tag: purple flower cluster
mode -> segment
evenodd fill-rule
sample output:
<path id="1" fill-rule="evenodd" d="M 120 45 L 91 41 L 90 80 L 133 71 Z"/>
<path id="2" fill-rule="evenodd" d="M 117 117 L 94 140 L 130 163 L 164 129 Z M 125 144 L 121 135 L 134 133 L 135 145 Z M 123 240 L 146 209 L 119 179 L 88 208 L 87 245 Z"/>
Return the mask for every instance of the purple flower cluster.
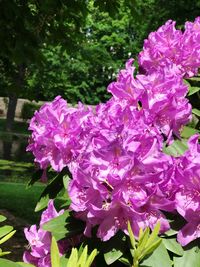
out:
<path id="1" fill-rule="evenodd" d="M 179 189 L 176 194 L 175 198 L 176 204 L 176 209 L 180 215 L 184 217 L 187 223 L 178 234 L 177 238 L 180 243 L 184 246 L 193 240 L 200 237 L 200 144 L 198 143 L 199 135 L 195 135 L 190 138 L 188 143 L 189 149 L 183 156 L 178 159 L 177 167 L 178 175 L 177 180 L 179 183 Z"/>
<path id="2" fill-rule="evenodd" d="M 150 33 L 149 37 L 144 41 L 144 45 L 143 50 L 139 55 L 139 65 L 145 72 L 149 74 L 160 70 L 166 67 L 173 68 L 175 73 L 182 76 L 191 77 L 197 74 L 198 69 L 200 66 L 200 17 L 197 17 L 194 22 L 186 22 L 184 32 L 175 28 L 175 22 L 170 20 L 168 21 L 155 32 Z"/>
<path id="3" fill-rule="evenodd" d="M 32 151 L 35 158 L 35 162 L 39 163 L 41 169 L 46 169 L 50 164 L 53 169 L 59 172 L 70 162 L 78 156 L 84 148 L 85 143 L 82 143 L 82 137 L 84 134 L 84 122 L 90 114 L 90 110 L 87 108 L 85 108 L 81 103 L 77 109 L 71 107 L 67 107 L 67 104 L 65 100 L 58 96 L 52 103 L 47 103 L 41 107 L 39 112 L 36 111 L 30 123 L 29 129 L 33 131 L 29 146 L 27 147 L 27 151 Z"/>
<path id="4" fill-rule="evenodd" d="M 198 17 L 194 23 L 186 23 L 185 33 L 175 29 L 174 22 L 169 21 L 156 32 L 151 34 L 145 42 L 145 48 L 140 54 L 140 64 L 147 73 L 134 75 L 133 59 L 130 59 L 126 64 L 126 68 L 120 71 L 117 80 L 108 86 L 108 92 L 112 93 L 112 97 L 106 104 L 100 104 L 93 109 L 87 108 L 80 104 L 77 108 L 67 107 L 67 103 L 61 97 L 57 97 L 52 103 L 44 105 L 35 115 L 31 121 L 30 127 L 32 134 L 28 150 L 33 152 L 36 162 L 45 170 L 50 164 L 54 170 L 59 172 L 67 165 L 73 177 L 69 185 L 68 191 L 72 202 L 71 209 L 75 211 L 76 216 L 86 222 L 85 235 L 90 236 L 92 227 L 98 225 L 97 236 L 105 241 L 111 238 L 119 230 L 126 231 L 128 219 L 136 236 L 141 228 L 149 226 L 152 230 L 159 219 L 161 223 L 161 233 L 166 231 L 171 227 L 163 212 L 175 212 L 184 217 L 187 223 L 178 234 L 178 240 L 183 246 L 200 236 L 200 147 L 197 134 L 189 140 L 187 153 L 179 157 L 170 156 L 163 153 L 164 142 L 173 142 L 175 136 L 180 138 L 180 130 L 191 120 L 191 106 L 186 98 L 187 88 L 182 79 L 184 75 L 191 76 L 196 73 L 200 62 L 200 57 L 198 53 L 200 25 Z M 35 226 L 28 232 L 36 230 Z"/>
<path id="5" fill-rule="evenodd" d="M 28 247 L 29 247 L 30 251 L 25 251 L 23 257 L 24 262 L 33 264 L 34 265 L 38 267 L 51 267 L 50 251 L 51 243 L 51 239 L 52 237 L 50 233 L 42 229 L 43 224 L 44 224 L 50 220 L 60 215 L 65 211 L 61 210 L 58 214 L 53 205 L 53 200 L 50 200 L 47 209 L 43 212 L 41 217 L 39 230 L 36 225 L 32 225 L 29 229 L 27 228 L 24 229 L 25 236 L 29 243 Z M 60 241 L 58 244 L 60 255 L 63 255 L 65 250 L 65 242 Z"/>

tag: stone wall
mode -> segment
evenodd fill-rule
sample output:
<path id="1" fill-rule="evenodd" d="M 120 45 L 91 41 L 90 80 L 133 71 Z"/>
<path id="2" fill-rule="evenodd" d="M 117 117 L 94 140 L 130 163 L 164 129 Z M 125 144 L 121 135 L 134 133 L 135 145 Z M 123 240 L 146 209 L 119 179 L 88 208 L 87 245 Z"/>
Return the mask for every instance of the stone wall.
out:
<path id="1" fill-rule="evenodd" d="M 19 98 L 17 104 L 15 115 L 15 119 L 16 118 L 20 119 L 21 117 L 21 111 L 24 103 L 26 102 L 31 103 L 31 102 L 37 104 L 41 105 L 45 102 L 41 101 L 38 102 L 34 101 L 30 101 L 26 99 L 23 99 Z M 0 97 L 0 117 L 6 117 L 7 110 L 8 98 Z"/>

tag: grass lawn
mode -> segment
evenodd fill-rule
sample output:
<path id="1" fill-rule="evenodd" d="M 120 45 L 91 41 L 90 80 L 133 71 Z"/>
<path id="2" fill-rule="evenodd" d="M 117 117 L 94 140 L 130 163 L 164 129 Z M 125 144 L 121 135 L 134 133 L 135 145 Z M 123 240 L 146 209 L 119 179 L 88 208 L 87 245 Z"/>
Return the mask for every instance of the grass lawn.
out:
<path id="1" fill-rule="evenodd" d="M 0 159 L 0 181 L 3 182 L 17 182 L 26 183 L 30 180 L 31 176 L 34 171 L 34 167 L 33 163 L 19 162 L 12 161 Z"/>
<path id="2" fill-rule="evenodd" d="M 39 197 L 44 188 L 44 185 L 37 185 L 37 184 L 28 189 L 26 189 L 26 184 L 16 183 L 0 182 L 0 209 L 5 209 L 10 212 L 14 215 L 18 217 L 22 218 L 31 224 L 34 224 L 39 221 L 40 213 L 35 213 L 34 210 Z"/>

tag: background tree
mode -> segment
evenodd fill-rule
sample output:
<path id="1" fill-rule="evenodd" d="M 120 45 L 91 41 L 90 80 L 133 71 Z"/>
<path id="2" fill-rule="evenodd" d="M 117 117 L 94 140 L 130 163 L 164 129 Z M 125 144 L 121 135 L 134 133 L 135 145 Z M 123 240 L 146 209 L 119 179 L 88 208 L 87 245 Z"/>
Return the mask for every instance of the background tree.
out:
<path id="1" fill-rule="evenodd" d="M 200 12 L 200 1 L 181 0 L 177 1 L 151 0 L 108 0 L 104 1 L 98 0 L 27 0 L 13 0 L 9 1 L 1 0 L 0 5 L 1 44 L 0 55 L 0 65 L 1 75 L 0 85 L 1 95 L 9 97 L 7 120 L 7 130 L 11 130 L 18 97 L 39 100 L 51 100 L 55 95 L 60 94 L 73 104 L 80 100 L 88 104 L 95 104 L 101 101 L 105 101 L 109 97 L 105 89 L 109 82 L 114 79 L 119 68 L 121 68 L 128 57 L 135 57 L 142 48 L 143 42 L 150 32 L 155 30 L 167 20 L 172 19 L 176 20 L 179 27 L 187 20 L 193 20 Z"/>

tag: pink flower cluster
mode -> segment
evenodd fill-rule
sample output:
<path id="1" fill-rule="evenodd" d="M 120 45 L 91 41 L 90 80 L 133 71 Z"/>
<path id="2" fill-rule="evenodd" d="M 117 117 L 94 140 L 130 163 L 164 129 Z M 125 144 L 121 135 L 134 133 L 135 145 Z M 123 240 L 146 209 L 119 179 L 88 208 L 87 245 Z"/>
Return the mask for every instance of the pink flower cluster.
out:
<path id="1" fill-rule="evenodd" d="M 50 249 L 51 245 L 51 237 L 52 239 L 51 233 L 46 231 L 42 229 L 42 226 L 47 222 L 56 217 L 60 215 L 65 211 L 61 210 L 58 214 L 53 205 L 53 200 L 50 200 L 47 209 L 43 212 L 41 217 L 39 230 L 36 225 L 32 225 L 29 229 L 25 227 L 24 231 L 27 241 L 28 239 L 29 244 L 28 246 L 30 251 L 25 251 L 23 257 L 24 262 L 33 264 L 34 266 L 41 267 L 51 267 Z M 58 245 L 60 254 L 63 255 L 66 247 L 65 242 L 59 241 Z"/>
<path id="2" fill-rule="evenodd" d="M 59 96 L 52 103 L 44 105 L 35 115 L 31 121 L 30 127 L 32 134 L 28 150 L 33 152 L 36 162 L 45 170 L 50 164 L 54 170 L 60 172 L 66 165 L 70 170 L 73 177 L 69 185 L 68 191 L 72 202 L 71 209 L 75 211 L 77 217 L 86 221 L 85 235 L 90 236 L 92 227 L 98 225 L 97 236 L 105 241 L 111 238 L 120 229 L 126 231 L 128 219 L 136 236 L 140 227 L 144 228 L 148 226 L 152 229 L 159 219 L 161 223 L 161 233 L 171 228 L 163 212 L 176 212 L 186 219 L 187 223 L 178 234 L 178 240 L 183 246 L 200 236 L 200 148 L 197 135 L 193 136 L 188 143 L 189 149 L 185 154 L 179 157 L 173 157 L 163 153 L 164 142 L 173 142 L 174 137 L 180 137 L 180 130 L 191 120 L 191 106 L 186 98 L 187 88 L 182 79 L 184 75 L 193 76 L 199 67 L 200 57 L 198 53 L 200 26 L 198 17 L 194 23 L 186 23 L 186 29 L 184 33 L 174 29 L 174 22 L 169 21 L 156 32 L 151 34 L 149 38 L 145 43 L 145 48 L 140 54 L 140 65 L 146 70 L 146 74 L 134 74 L 133 60 L 131 58 L 126 64 L 126 68 L 120 71 L 116 82 L 111 83 L 108 87 L 108 92 L 112 93 L 112 97 L 106 104 L 99 104 L 95 109 L 85 108 L 81 104 L 76 108 L 67 107 L 67 103 Z"/>
<path id="3" fill-rule="evenodd" d="M 166 67 L 173 68 L 175 73 L 182 76 L 191 77 L 198 73 L 198 69 L 200 66 L 200 17 L 197 17 L 194 22 L 185 22 L 185 31 L 183 32 L 175 28 L 175 22 L 170 20 L 168 21 L 155 32 L 150 33 L 149 37 L 144 41 L 144 45 L 143 50 L 139 55 L 139 64 L 142 69 L 147 73 L 151 73 L 156 72 Z"/>
<path id="4" fill-rule="evenodd" d="M 177 192 L 175 197 L 176 205 L 176 209 L 180 215 L 184 217 L 187 223 L 178 234 L 177 238 L 180 243 L 184 246 L 193 240 L 200 237 L 200 144 L 198 143 L 199 135 L 197 134 L 190 138 L 188 143 L 189 149 L 183 156 L 178 159 L 177 165 L 177 169 L 178 175 L 177 180 L 180 186 Z"/>

